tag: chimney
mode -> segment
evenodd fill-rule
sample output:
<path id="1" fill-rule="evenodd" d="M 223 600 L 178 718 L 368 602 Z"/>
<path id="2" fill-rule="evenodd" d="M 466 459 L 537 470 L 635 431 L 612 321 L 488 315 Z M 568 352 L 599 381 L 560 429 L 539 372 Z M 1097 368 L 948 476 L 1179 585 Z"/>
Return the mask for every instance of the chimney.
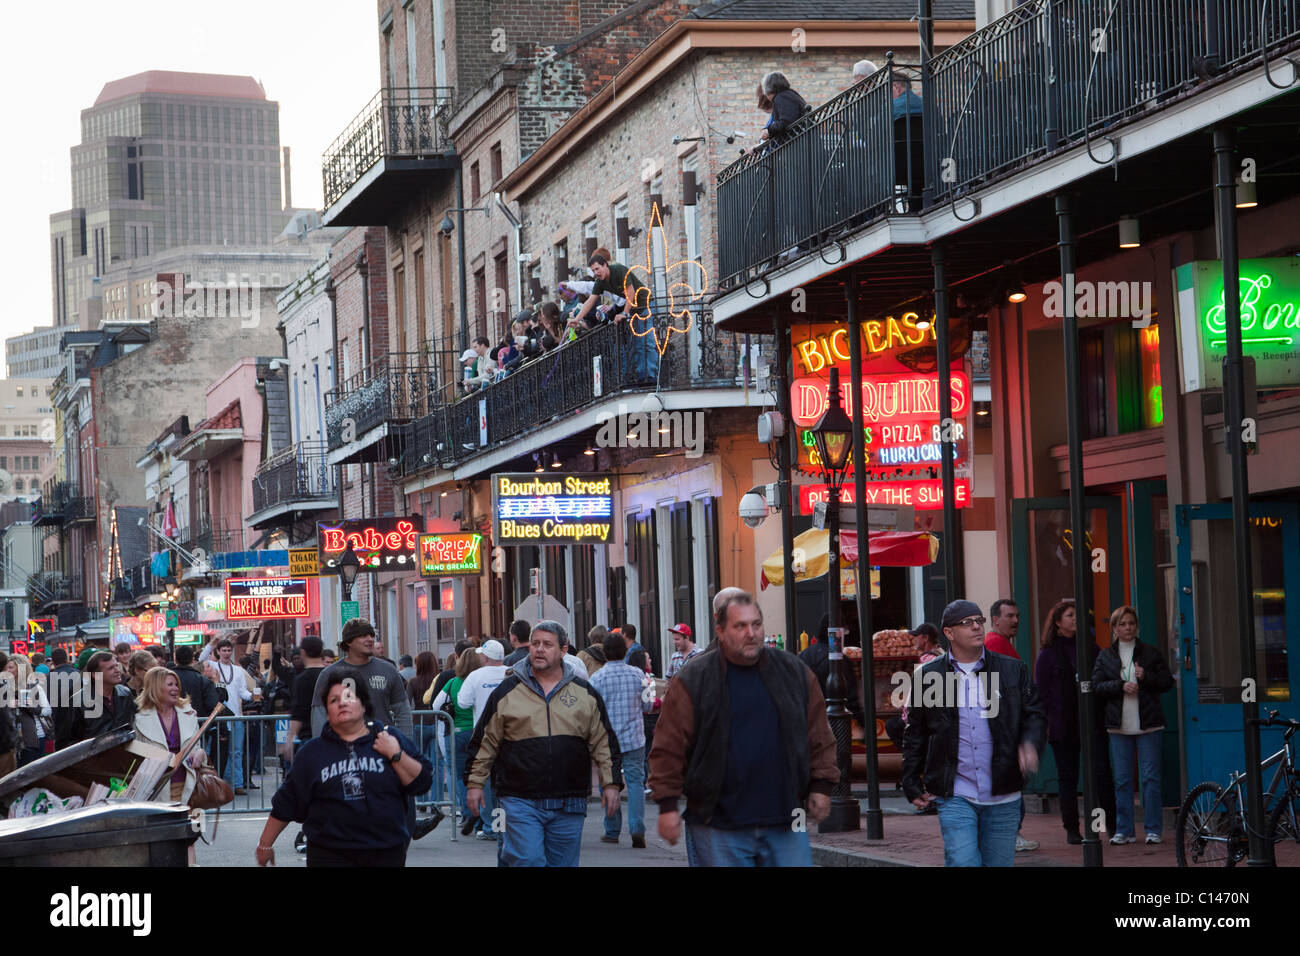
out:
<path id="1" fill-rule="evenodd" d="M 293 208 L 291 188 L 291 173 L 290 150 L 289 146 L 282 147 L 283 153 L 284 206 L 286 211 Z"/>

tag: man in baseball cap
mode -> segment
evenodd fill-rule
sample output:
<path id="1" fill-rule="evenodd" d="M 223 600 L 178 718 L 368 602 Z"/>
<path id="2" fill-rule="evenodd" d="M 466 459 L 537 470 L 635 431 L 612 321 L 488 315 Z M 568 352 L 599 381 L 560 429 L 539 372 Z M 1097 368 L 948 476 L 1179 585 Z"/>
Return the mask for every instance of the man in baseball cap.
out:
<path id="1" fill-rule="evenodd" d="M 666 676 L 671 680 L 686 662 L 703 651 L 693 642 L 693 635 L 691 627 L 684 623 L 677 623 L 667 629 L 673 640 L 675 649 L 670 659 L 670 663 Z"/>
<path id="2" fill-rule="evenodd" d="M 948 866 L 1011 866 L 1016 852 L 1015 839 L 1021 813 L 1021 791 L 1026 777 L 1036 771 L 1045 736 L 1046 717 L 1027 669 L 1020 660 L 984 650 L 985 619 L 975 603 L 959 599 L 946 606 L 942 616 L 943 631 L 949 642 L 949 654 L 921 666 L 920 686 L 936 685 L 944 690 L 941 695 L 912 695 L 903 742 L 903 788 L 908 799 L 921 810 L 936 804 Z M 958 749 L 958 739 L 974 744 Z"/>

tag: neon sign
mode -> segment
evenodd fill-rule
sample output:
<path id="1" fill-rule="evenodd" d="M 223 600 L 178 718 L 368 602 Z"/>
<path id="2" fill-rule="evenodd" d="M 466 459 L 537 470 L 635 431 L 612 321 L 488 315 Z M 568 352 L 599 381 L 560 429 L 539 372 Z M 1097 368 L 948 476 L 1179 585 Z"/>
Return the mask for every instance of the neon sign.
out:
<path id="1" fill-rule="evenodd" d="M 861 323 L 863 344 L 868 355 L 876 355 L 893 349 L 913 347 L 938 340 L 933 318 L 928 329 L 918 328 L 919 316 L 916 312 L 908 312 L 897 318 L 889 316 L 882 320 L 871 320 Z M 827 333 L 816 334 L 793 345 L 793 355 L 805 373 L 818 373 L 830 365 L 850 362 L 848 328 L 840 326 Z"/>
<path id="2" fill-rule="evenodd" d="M 350 544 L 361 563 L 360 570 L 370 572 L 386 570 L 399 570 L 415 566 L 417 561 L 417 538 L 423 527 L 422 519 L 417 515 L 411 517 L 346 520 L 336 525 L 318 523 L 318 546 L 319 564 L 323 574 L 338 568 L 339 560 Z"/>
<path id="3" fill-rule="evenodd" d="M 867 483 L 864 494 L 867 505 L 898 506 L 912 507 L 917 510 L 935 510 L 943 507 L 943 482 L 937 479 L 923 479 Z M 806 515 L 812 515 L 816 503 L 829 502 L 829 487 L 824 484 L 811 484 L 799 486 L 801 511 Z M 960 478 L 954 480 L 954 505 L 959 508 L 971 507 L 972 483 L 970 479 Z M 856 505 L 854 486 L 849 484 L 841 488 L 840 505 Z"/>
<path id="4" fill-rule="evenodd" d="M 419 536 L 420 575 L 426 577 L 437 577 L 459 575 L 475 575 L 482 571 L 481 544 L 483 536 L 478 533 L 430 533 Z"/>
<path id="5" fill-rule="evenodd" d="M 1241 260 L 1238 271 L 1238 286 L 1243 354 L 1254 359 L 1257 388 L 1285 388 L 1300 384 L 1300 257 L 1277 258 Z M 1187 262 L 1175 270 L 1176 296 L 1180 336 L 1179 356 L 1185 392 L 1222 387 L 1222 360 L 1226 353 L 1227 311 L 1221 261 Z"/>
<path id="6" fill-rule="evenodd" d="M 307 579 L 248 578 L 232 579 L 225 581 L 227 616 L 228 620 L 271 619 L 285 619 L 305 617 L 309 616 L 309 600 Z"/>
<path id="7" fill-rule="evenodd" d="M 495 542 L 501 545 L 547 543 L 569 544 L 610 542 L 613 529 L 613 501 L 612 478 L 606 475 L 559 475 L 500 474 L 492 476 L 492 508 Z"/>
<path id="8" fill-rule="evenodd" d="M 652 206 L 650 228 L 646 230 L 645 255 L 644 265 L 640 264 L 629 267 L 624 281 L 624 299 L 631 305 L 631 310 L 648 309 L 651 291 L 655 286 L 655 269 L 651 242 L 657 228 L 661 246 L 661 261 L 668 264 L 663 268 L 669 318 L 662 340 L 653 318 L 635 318 L 630 323 L 632 333 L 640 338 L 651 334 L 657 350 L 662 357 L 674 334 L 689 334 L 693 320 L 689 303 L 701 300 L 708 287 L 708 272 L 699 260 L 685 259 L 670 262 L 668 241 L 663 229 L 660 210 L 657 203 Z M 643 288 L 630 285 L 631 277 L 638 272 L 642 273 Z M 681 326 L 674 324 L 673 319 L 684 320 Z"/>
<path id="9" fill-rule="evenodd" d="M 939 380 L 937 374 L 914 374 L 865 375 L 862 382 L 862 406 L 864 422 L 899 423 L 937 421 L 939 416 Z M 808 427 L 815 425 L 827 408 L 827 383 L 819 378 L 806 377 L 795 380 L 791 387 L 792 415 L 797 425 Z M 964 417 L 968 411 L 970 398 L 970 384 L 965 372 L 955 370 L 950 373 L 953 418 Z M 841 401 L 845 409 L 851 409 L 851 383 L 845 381 L 841 386 Z"/>

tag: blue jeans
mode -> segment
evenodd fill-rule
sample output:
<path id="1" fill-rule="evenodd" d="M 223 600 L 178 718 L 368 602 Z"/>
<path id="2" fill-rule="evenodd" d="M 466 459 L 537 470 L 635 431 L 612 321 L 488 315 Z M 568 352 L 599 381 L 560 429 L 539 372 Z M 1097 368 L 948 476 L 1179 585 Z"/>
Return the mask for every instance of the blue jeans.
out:
<path id="1" fill-rule="evenodd" d="M 1008 867 L 1013 865 L 1015 854 L 1015 840 L 1021 815 L 1022 799 L 994 805 L 979 805 L 961 797 L 954 796 L 950 798 L 935 798 L 944 845 L 945 867 L 995 866 Z"/>
<path id="2" fill-rule="evenodd" d="M 657 346 L 653 320 L 649 313 L 640 313 L 632 312 L 629 317 L 629 331 L 624 361 L 624 377 L 633 381 L 658 380 L 660 356 Z"/>
<path id="3" fill-rule="evenodd" d="M 578 867 L 585 814 L 567 813 L 561 810 L 542 810 L 539 801 L 517 797 L 501 797 L 500 804 L 505 811 L 507 824 L 499 857 L 499 865 L 519 867 Z"/>
<path id="4" fill-rule="evenodd" d="M 797 832 L 788 826 L 758 827 L 736 830 L 715 828 L 687 822 L 685 826 L 685 841 L 689 865 L 693 867 L 812 867 L 812 861 L 809 840 L 806 832 Z"/>
<path id="5" fill-rule="evenodd" d="M 1146 835 L 1162 835 L 1161 763 L 1162 731 L 1157 730 L 1135 735 L 1109 733 L 1112 770 L 1114 778 L 1116 802 L 1116 822 L 1115 835 L 1135 836 L 1134 803 L 1134 764 L 1137 763 L 1144 811 L 1144 828 Z"/>
<path id="6" fill-rule="evenodd" d="M 439 729 L 434 725 L 420 726 L 415 727 L 421 751 L 430 759 L 433 769 L 431 785 L 422 802 L 435 803 L 443 797 L 443 782 L 444 764 L 438 741 Z"/>
<path id="7" fill-rule="evenodd" d="M 472 736 L 472 731 L 457 731 L 454 738 L 455 755 L 456 797 L 461 809 L 462 818 L 467 819 L 472 815 L 469 809 L 467 799 L 467 786 L 465 782 L 467 753 L 468 745 Z"/>
<path id="8" fill-rule="evenodd" d="M 234 788 L 242 788 L 244 784 L 243 754 L 246 724 L 238 719 L 229 723 L 230 737 L 229 751 L 223 776 Z"/>
<path id="9" fill-rule="evenodd" d="M 622 753 L 623 771 L 628 795 L 629 833 L 635 835 L 643 835 L 645 830 L 644 814 L 645 808 L 644 779 L 644 747 Z M 622 809 L 621 803 L 612 816 L 606 816 L 604 826 L 606 836 L 617 838 L 621 832 L 622 822 Z"/>

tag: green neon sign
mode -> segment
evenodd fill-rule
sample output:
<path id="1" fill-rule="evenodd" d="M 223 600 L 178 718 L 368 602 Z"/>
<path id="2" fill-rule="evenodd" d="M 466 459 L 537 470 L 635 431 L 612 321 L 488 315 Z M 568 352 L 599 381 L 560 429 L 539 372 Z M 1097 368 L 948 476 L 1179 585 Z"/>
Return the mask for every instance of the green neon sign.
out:
<path id="1" fill-rule="evenodd" d="M 1296 298 L 1300 296 L 1300 290 L 1286 290 L 1272 273 L 1264 272 L 1257 275 L 1239 274 L 1240 321 L 1242 333 L 1243 349 L 1248 345 L 1294 345 L 1296 331 L 1300 329 L 1300 318 Z M 1206 330 L 1209 334 L 1208 346 L 1212 349 L 1225 349 L 1227 324 L 1224 290 L 1220 288 L 1217 302 L 1206 310 L 1203 321 Z"/>
<path id="2" fill-rule="evenodd" d="M 1258 388 L 1289 388 L 1300 386 L 1300 256 L 1241 260 L 1237 270 L 1243 354 L 1253 360 Z M 1183 393 L 1223 387 L 1222 364 L 1226 354 L 1227 311 L 1225 307 L 1222 262 L 1215 260 L 1186 263 L 1175 270 L 1175 301 L 1178 324 L 1178 351 Z"/>

